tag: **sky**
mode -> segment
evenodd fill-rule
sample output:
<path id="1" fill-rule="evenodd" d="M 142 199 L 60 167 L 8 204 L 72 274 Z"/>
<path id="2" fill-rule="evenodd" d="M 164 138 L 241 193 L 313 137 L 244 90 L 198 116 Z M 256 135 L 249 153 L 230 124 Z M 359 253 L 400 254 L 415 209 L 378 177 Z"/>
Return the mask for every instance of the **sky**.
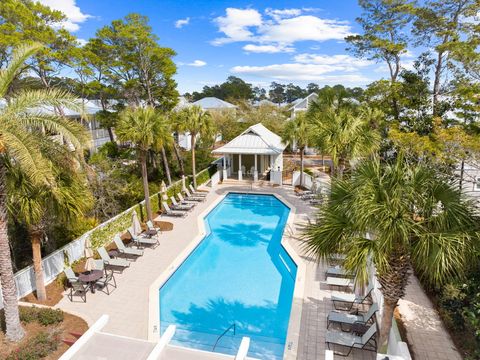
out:
<path id="1" fill-rule="evenodd" d="M 222 83 L 229 75 L 237 76 L 257 86 L 266 87 L 273 81 L 284 83 L 292 83 L 302 86 L 312 82 L 322 85 L 334 85 L 340 83 L 346 86 L 364 86 L 373 81 L 388 75 L 386 67 L 368 60 L 355 58 L 346 49 L 344 37 L 362 31 L 354 19 L 362 13 L 356 0 L 317 0 L 275 1 L 258 0 L 254 1 L 182 0 L 39 0 L 45 4 L 64 12 L 68 19 L 63 25 L 83 42 L 94 36 L 97 29 L 132 12 L 148 16 L 154 33 L 158 36 L 160 45 L 174 49 L 177 54 L 174 59 L 178 67 L 176 79 L 180 93 L 202 90 L 202 86 Z M 411 54 L 407 54 L 404 64 L 411 65 Z"/>

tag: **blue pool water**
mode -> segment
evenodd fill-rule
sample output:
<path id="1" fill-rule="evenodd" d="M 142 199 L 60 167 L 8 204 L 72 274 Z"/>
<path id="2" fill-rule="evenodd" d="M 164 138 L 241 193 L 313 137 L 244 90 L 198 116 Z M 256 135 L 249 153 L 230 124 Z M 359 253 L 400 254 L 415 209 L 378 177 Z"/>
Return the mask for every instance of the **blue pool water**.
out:
<path id="1" fill-rule="evenodd" d="M 281 239 L 290 209 L 274 196 L 230 193 L 209 214 L 205 219 L 207 235 L 198 246 L 165 284 L 160 288 L 160 318 L 162 334 L 170 324 L 176 324 L 177 330 L 172 342 L 179 345 L 211 351 L 220 334 L 235 323 L 235 335 L 232 327 L 219 341 L 214 351 L 235 354 L 243 336 L 248 336 L 251 340 L 248 356 L 264 359 L 281 359 L 284 349 L 291 307 L 297 267 L 281 245 Z"/>

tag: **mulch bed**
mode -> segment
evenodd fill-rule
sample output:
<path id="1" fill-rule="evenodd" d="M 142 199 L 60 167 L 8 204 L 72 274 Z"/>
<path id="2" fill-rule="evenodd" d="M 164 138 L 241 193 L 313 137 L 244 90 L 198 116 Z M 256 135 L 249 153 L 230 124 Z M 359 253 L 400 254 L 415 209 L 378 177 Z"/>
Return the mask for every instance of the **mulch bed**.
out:
<path id="1" fill-rule="evenodd" d="M 88 329 L 87 323 L 82 319 L 76 316 L 70 314 L 64 313 L 64 321 L 56 325 L 43 326 L 36 322 L 25 324 L 22 325 L 26 333 L 25 337 L 18 343 L 13 343 L 6 340 L 3 331 L 0 331 L 0 359 L 4 359 L 14 350 L 27 346 L 29 341 L 41 332 L 58 330 L 61 331 L 59 339 L 60 338 L 57 350 L 43 359 L 50 360 L 54 360 L 59 358 L 69 347 L 69 346 L 61 341 L 63 339 L 75 339 L 70 333 L 71 332 L 82 334 Z M 3 317 L 3 313 L 0 313 L 0 316 Z"/>
<path id="2" fill-rule="evenodd" d="M 26 295 L 28 296 L 23 297 L 20 301 L 37 304 L 52 306 L 56 305 L 62 298 L 64 289 L 63 285 L 54 280 L 53 282 L 46 287 L 47 299 L 44 301 L 39 301 L 36 297 L 36 292 Z"/>

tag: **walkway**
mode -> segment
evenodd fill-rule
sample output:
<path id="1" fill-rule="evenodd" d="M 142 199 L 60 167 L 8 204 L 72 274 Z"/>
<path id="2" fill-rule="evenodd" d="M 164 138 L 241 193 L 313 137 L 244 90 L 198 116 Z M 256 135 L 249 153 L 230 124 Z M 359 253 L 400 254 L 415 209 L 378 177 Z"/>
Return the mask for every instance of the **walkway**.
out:
<path id="1" fill-rule="evenodd" d="M 432 303 L 423 290 L 417 278 L 412 275 L 410 284 L 408 285 L 405 298 L 399 301 L 399 310 L 406 328 L 407 336 L 411 351 L 415 360 L 461 360 L 462 358 L 458 352 L 451 338 Z"/>

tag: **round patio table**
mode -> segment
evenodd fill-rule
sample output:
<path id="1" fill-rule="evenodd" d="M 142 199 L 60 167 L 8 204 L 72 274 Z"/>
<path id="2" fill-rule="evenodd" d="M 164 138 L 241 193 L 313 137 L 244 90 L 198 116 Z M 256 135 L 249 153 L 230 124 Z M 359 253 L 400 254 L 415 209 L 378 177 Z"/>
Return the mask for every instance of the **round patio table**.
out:
<path id="1" fill-rule="evenodd" d="M 150 238 L 155 235 L 157 235 L 157 230 L 153 229 L 149 229 L 145 231 L 144 234 Z"/>
<path id="2" fill-rule="evenodd" d="M 88 284 L 92 293 L 95 293 L 95 288 L 94 286 L 97 280 L 98 281 L 103 275 L 103 271 L 101 270 L 90 270 L 92 271 L 87 271 L 83 273 L 80 273 L 78 277 L 81 282 L 88 283 Z"/>

